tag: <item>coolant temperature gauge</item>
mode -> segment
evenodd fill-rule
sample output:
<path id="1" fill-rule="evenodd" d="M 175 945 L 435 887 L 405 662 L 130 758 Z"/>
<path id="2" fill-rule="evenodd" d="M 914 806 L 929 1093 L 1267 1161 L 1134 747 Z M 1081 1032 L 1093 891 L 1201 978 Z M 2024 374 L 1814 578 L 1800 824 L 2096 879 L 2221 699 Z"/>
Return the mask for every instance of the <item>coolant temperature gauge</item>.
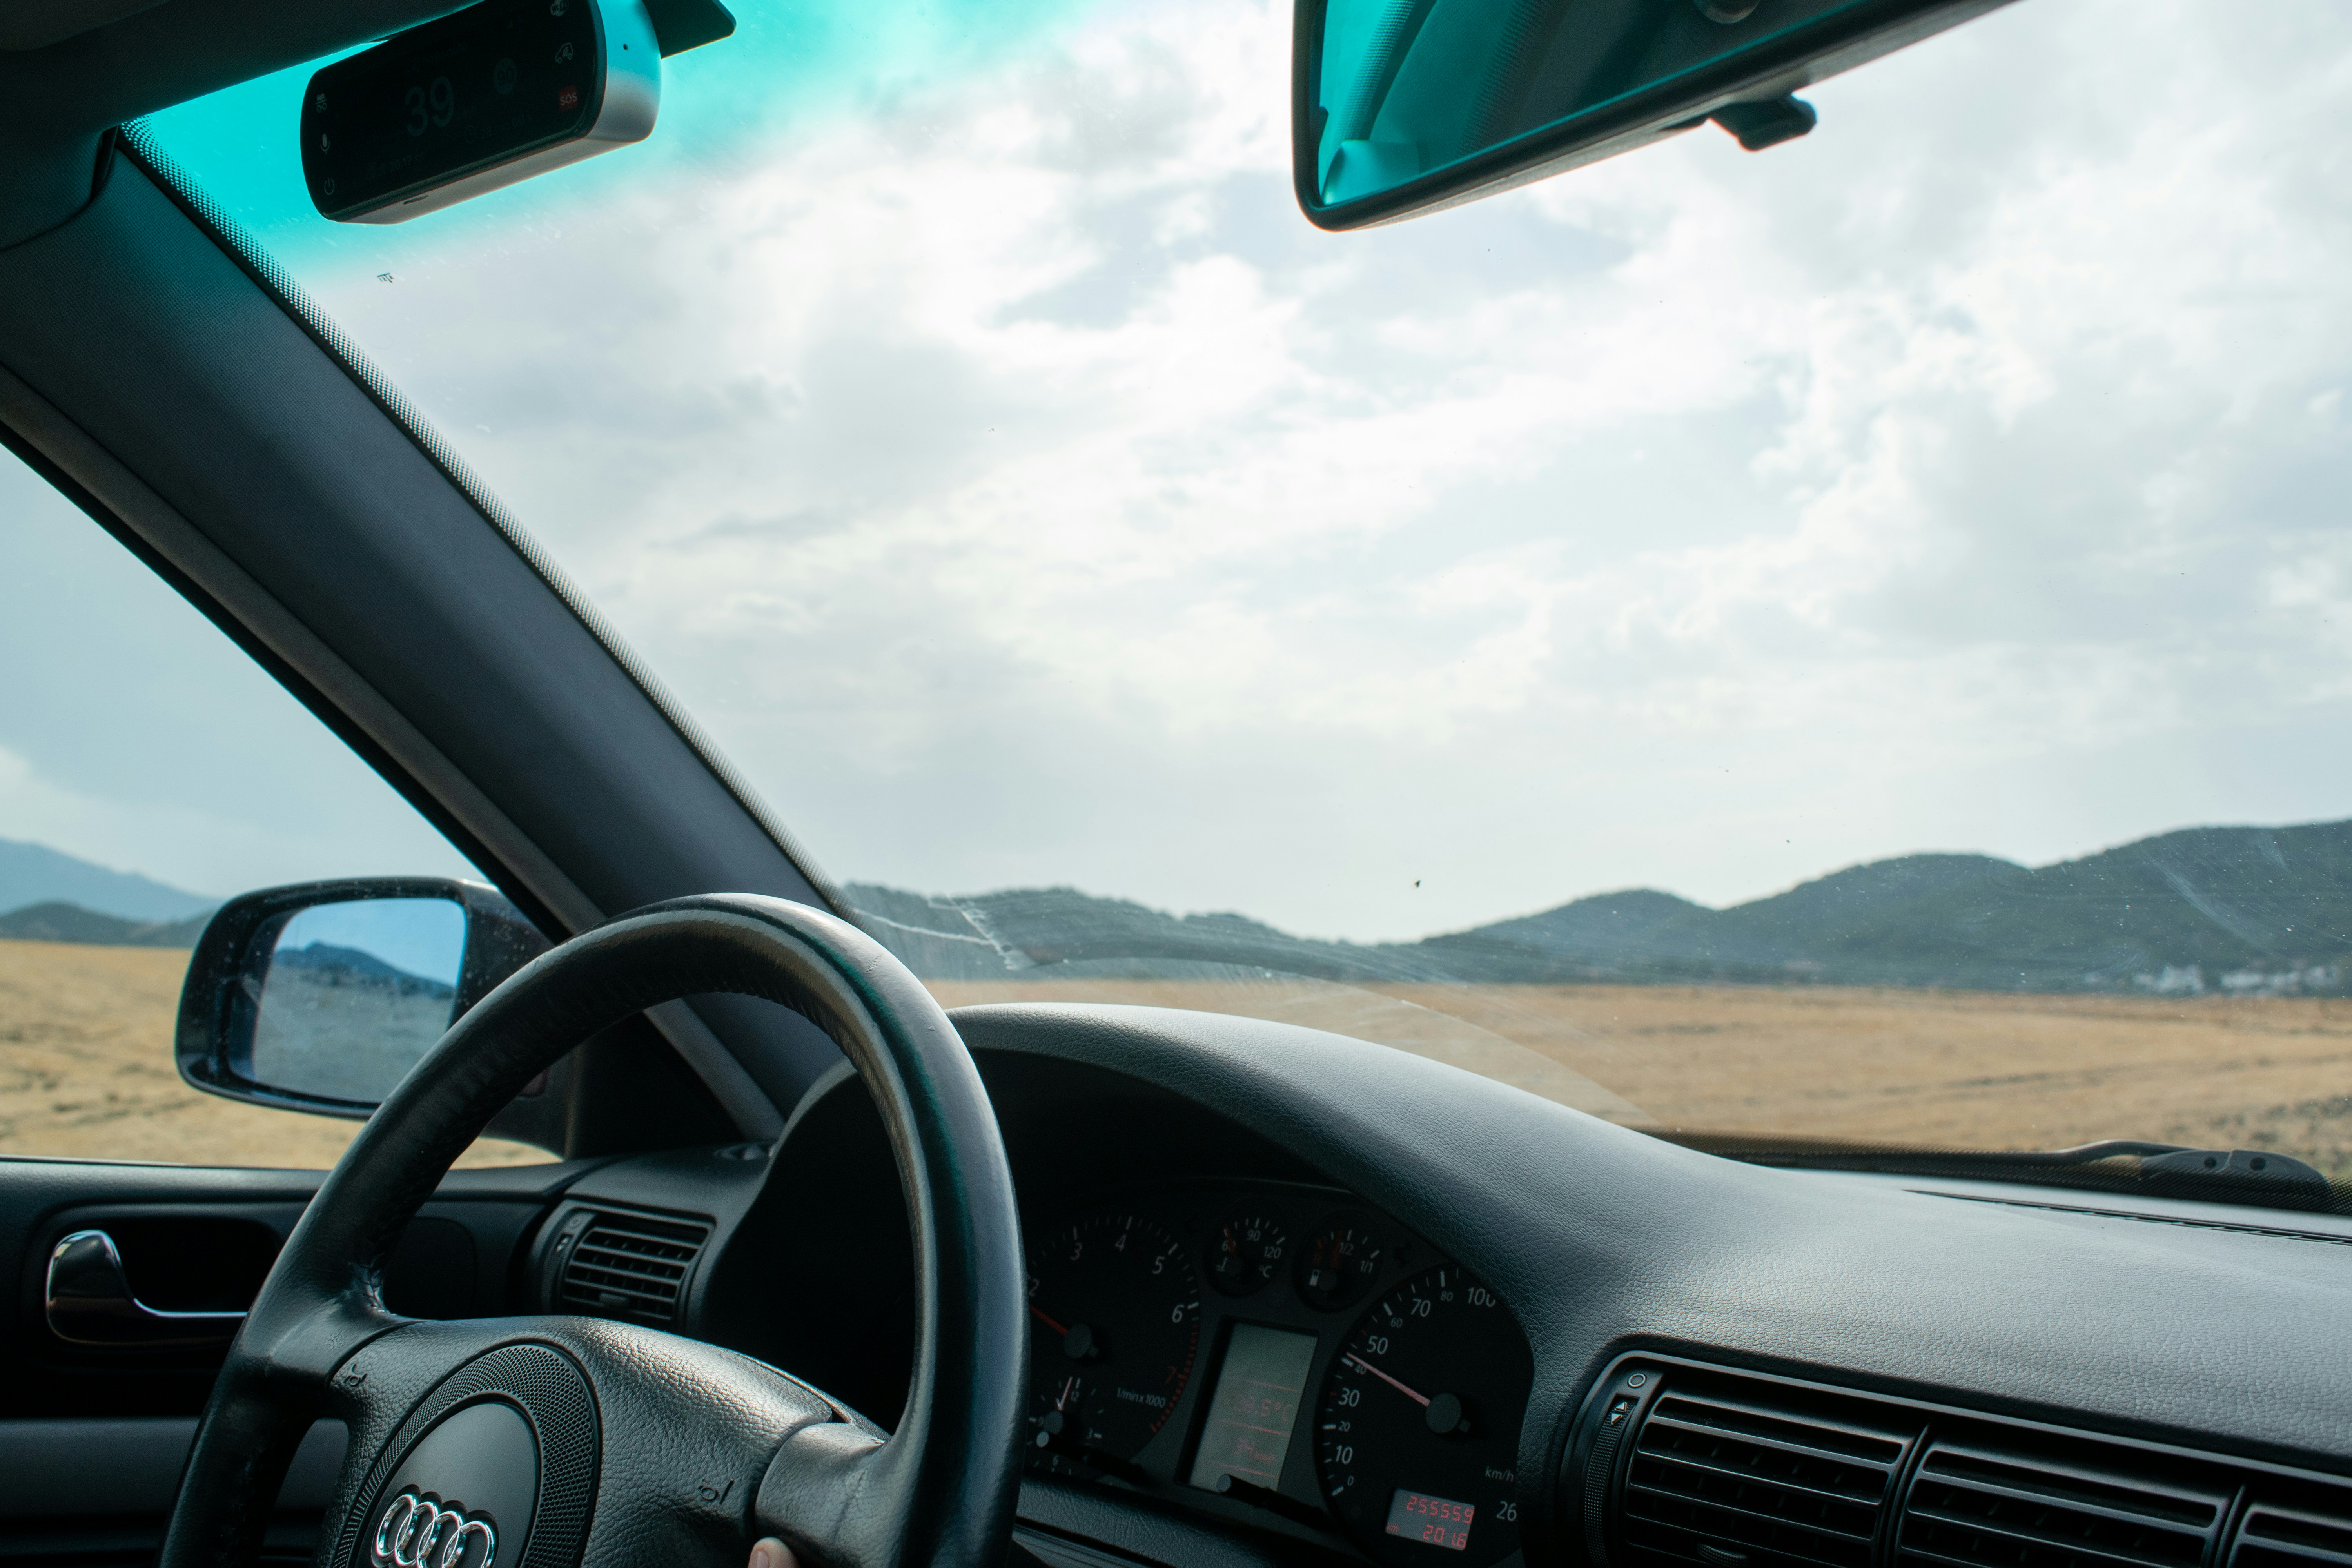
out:
<path id="1" fill-rule="evenodd" d="M 1279 1274 L 1288 1250 L 1287 1237 L 1278 1223 L 1262 1215 L 1241 1213 L 1229 1215 L 1219 1227 L 1210 1245 L 1206 1269 L 1213 1283 L 1223 1292 L 1236 1296 L 1248 1295 Z"/>

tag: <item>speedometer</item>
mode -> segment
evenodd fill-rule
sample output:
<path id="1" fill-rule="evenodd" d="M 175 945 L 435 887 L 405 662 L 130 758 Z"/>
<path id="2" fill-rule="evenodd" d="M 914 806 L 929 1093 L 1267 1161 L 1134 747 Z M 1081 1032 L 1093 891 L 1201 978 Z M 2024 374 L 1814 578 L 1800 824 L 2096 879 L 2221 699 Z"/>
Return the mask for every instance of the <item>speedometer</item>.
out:
<path id="1" fill-rule="evenodd" d="M 1519 1545 L 1516 1451 L 1532 1376 L 1532 1357 L 1523 1332 L 1497 1298 L 1463 1269 L 1450 1266 L 1425 1271 L 1378 1301 L 1358 1321 L 1326 1377 L 1318 1406 L 1317 1454 L 1319 1478 L 1333 1512 L 1364 1550 L 1381 1563 L 1475 1567 L 1504 1559 Z"/>

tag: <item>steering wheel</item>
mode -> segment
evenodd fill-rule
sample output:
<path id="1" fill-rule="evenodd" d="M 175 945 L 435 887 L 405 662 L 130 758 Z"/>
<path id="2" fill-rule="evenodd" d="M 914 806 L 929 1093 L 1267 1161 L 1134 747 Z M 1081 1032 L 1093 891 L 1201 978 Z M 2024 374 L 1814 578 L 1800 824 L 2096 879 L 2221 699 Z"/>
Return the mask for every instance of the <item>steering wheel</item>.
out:
<path id="1" fill-rule="evenodd" d="M 350 1146 L 291 1233 L 229 1351 L 197 1432 L 161 1553 L 163 1568 L 223 1568 L 252 1563 L 293 1450 L 316 1417 L 340 1416 L 351 1433 L 345 1468 L 321 1528 L 320 1568 L 607 1568 L 618 1564 L 739 1563 L 761 1533 L 835 1568 L 983 1568 L 1003 1559 L 1017 1486 L 1027 1347 L 1024 1279 L 1011 1173 L 990 1102 L 971 1058 L 939 1005 L 891 953 L 844 921 L 777 899 L 720 894 L 656 904 L 619 918 L 539 957 L 469 1011 L 397 1087 Z M 596 1030 L 666 1000 L 713 991 L 749 994 L 789 1005 L 826 1028 L 865 1079 L 894 1147 L 914 1238 L 919 1324 L 913 1378 L 901 1424 L 887 1436 L 817 1390 L 751 1358 L 643 1326 L 562 1315 L 428 1322 L 392 1315 L 380 1300 L 381 1260 L 459 1153 L 530 1079 Z"/>

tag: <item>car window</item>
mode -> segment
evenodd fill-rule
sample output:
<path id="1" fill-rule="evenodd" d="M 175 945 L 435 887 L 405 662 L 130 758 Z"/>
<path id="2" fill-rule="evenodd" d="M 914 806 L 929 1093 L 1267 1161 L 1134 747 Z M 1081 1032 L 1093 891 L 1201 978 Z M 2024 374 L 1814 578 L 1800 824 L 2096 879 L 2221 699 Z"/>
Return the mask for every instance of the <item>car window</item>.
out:
<path id="1" fill-rule="evenodd" d="M 680 694 L 879 934 L 951 1001 L 1048 997 L 1207 1007 L 1296 1020 L 1420 1051 L 1660 1132 L 2042 1150 L 2111 1139 L 2282 1151 L 2352 1175 L 2352 1081 L 2342 1018 L 2352 938 L 2352 684 L 2346 683 L 2352 195 L 2339 174 L 2352 11 L 2329 0 L 2026 0 L 1811 89 L 1812 132 L 1755 154 L 1714 127 L 1447 213 L 1343 236 L 1312 230 L 1289 189 L 1290 5 L 1225 0 L 1004 6 L 950 29 L 912 0 L 744 9 L 738 36 L 666 62 L 662 122 L 647 142 L 403 225 L 335 226 L 311 210 L 293 142 L 303 70 L 159 116 L 152 130 L 380 360 Z"/>
<path id="2" fill-rule="evenodd" d="M 13 457 L 0 456 L 0 1154 L 280 1167 L 331 1166 L 362 1123 L 262 1108 L 197 1092 L 175 1070 L 173 1026 L 190 946 L 222 899 L 257 887 L 331 876 L 383 873 L 480 876 L 407 805 L 200 614 Z M 521 1144 L 485 1139 L 467 1154 L 471 1164 L 528 1163 L 551 1157 Z"/>

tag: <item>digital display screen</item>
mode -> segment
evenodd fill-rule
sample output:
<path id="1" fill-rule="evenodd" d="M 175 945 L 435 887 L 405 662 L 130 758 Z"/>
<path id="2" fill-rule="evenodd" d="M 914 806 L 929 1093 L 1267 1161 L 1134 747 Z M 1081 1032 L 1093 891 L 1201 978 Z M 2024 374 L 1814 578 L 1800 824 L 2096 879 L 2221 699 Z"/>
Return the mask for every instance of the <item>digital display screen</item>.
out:
<path id="1" fill-rule="evenodd" d="M 304 97 L 301 123 L 304 171 L 316 205 L 330 218 L 372 212 L 401 197 L 583 133 L 594 122 L 600 105 L 599 30 L 590 0 L 492 0 L 414 30 L 316 72 Z"/>
<path id="2" fill-rule="evenodd" d="M 1465 1550 L 1475 1510 L 1474 1505 L 1399 1489 L 1394 1492 L 1385 1527 L 1386 1534 L 1402 1536 L 1452 1551 Z"/>
<path id="3" fill-rule="evenodd" d="M 1315 1336 L 1248 1324 L 1234 1326 L 1190 1476 L 1190 1485 L 1213 1490 L 1223 1474 L 1268 1489 L 1276 1489 L 1297 1420 L 1317 1342 Z"/>

